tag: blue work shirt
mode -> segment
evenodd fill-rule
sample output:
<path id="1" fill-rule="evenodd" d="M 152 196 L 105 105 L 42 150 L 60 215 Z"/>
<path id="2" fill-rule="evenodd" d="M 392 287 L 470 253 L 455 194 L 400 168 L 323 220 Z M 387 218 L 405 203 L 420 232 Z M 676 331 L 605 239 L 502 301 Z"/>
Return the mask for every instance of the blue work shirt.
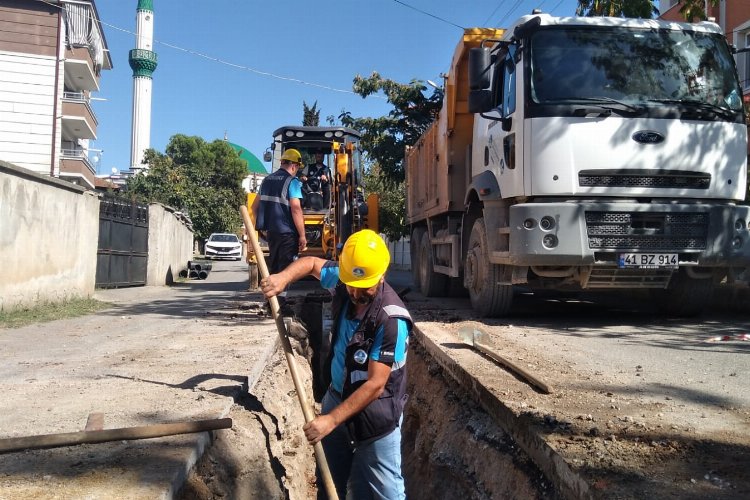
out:
<path id="1" fill-rule="evenodd" d="M 347 346 L 360 323 L 360 319 L 348 319 L 345 311 L 351 302 L 348 302 L 340 314 L 334 321 L 338 321 L 338 333 L 335 345 L 332 346 L 333 352 L 331 367 L 331 385 L 337 392 L 342 394 L 345 377 L 345 355 Z M 394 365 L 399 365 L 404 363 L 406 359 L 406 351 L 408 335 L 408 324 L 404 319 L 396 319 L 398 325 L 396 347 L 394 354 Z M 322 287 L 328 289 L 334 289 L 339 281 L 339 266 L 326 264 L 321 270 L 320 282 Z M 374 343 L 370 351 L 370 360 L 379 361 L 384 332 L 384 327 L 381 325 L 376 332 Z"/>

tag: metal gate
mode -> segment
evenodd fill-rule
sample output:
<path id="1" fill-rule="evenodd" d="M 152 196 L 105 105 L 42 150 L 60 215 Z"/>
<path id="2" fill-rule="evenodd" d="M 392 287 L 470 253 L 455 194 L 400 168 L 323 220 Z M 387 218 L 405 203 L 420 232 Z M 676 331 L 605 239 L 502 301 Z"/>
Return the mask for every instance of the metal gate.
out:
<path id="1" fill-rule="evenodd" d="M 148 205 L 121 198 L 106 196 L 100 200 L 99 235 L 95 287 L 100 288 L 112 288 L 145 285 L 148 259 L 148 228 L 149 220 Z"/>

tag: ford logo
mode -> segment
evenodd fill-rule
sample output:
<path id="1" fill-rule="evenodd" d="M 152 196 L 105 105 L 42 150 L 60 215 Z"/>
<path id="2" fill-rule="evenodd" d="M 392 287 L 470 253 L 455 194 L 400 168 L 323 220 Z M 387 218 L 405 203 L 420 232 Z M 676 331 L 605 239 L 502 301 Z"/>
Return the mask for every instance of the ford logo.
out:
<path id="1" fill-rule="evenodd" d="M 665 138 L 661 133 L 654 131 L 642 130 L 644 131 L 639 131 L 633 134 L 632 139 L 637 142 L 643 144 L 658 144 L 663 142 Z"/>

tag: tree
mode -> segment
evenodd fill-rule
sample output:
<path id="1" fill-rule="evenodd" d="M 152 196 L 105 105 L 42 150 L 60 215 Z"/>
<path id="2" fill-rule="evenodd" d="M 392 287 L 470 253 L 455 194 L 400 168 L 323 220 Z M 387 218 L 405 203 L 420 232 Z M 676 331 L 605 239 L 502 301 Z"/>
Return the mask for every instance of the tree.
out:
<path id="1" fill-rule="evenodd" d="M 612 17 L 649 18 L 660 15 L 656 5 L 656 0 L 580 0 L 575 13 L 580 16 L 608 16 Z M 690 21 L 707 19 L 707 13 L 705 8 L 706 0 L 681 0 L 681 6 L 679 11 L 685 20 Z M 707 0 L 709 4 L 713 6 L 717 5 L 719 0 Z"/>
<path id="2" fill-rule="evenodd" d="M 580 0 L 576 12 L 577 15 L 590 17 L 601 16 L 616 17 L 643 18 L 651 19 L 654 15 L 658 16 L 659 12 L 655 5 L 655 0 Z"/>
<path id="3" fill-rule="evenodd" d="M 708 18 L 707 13 L 705 8 L 706 4 L 704 0 L 682 0 L 679 12 L 681 13 L 684 19 L 691 22 L 695 20 L 705 20 Z M 716 6 L 719 0 L 707 0 L 712 6 Z"/>
<path id="4" fill-rule="evenodd" d="M 371 163 L 377 164 L 385 179 L 394 183 L 404 182 L 403 165 L 405 146 L 413 145 L 435 119 L 442 105 L 443 89 L 434 89 L 429 98 L 423 94 L 428 89 L 421 80 L 413 80 L 408 84 L 401 84 L 389 79 L 382 78 L 376 71 L 366 78 L 357 75 L 354 80 L 353 90 L 364 98 L 381 91 L 386 95 L 387 101 L 394 107 L 387 115 L 377 118 L 367 117 L 355 118 L 348 112 L 343 112 L 339 117 L 341 123 L 362 133 L 361 145 Z"/>
<path id="5" fill-rule="evenodd" d="M 312 107 L 310 107 L 303 100 L 303 126 L 311 126 L 315 127 L 319 126 L 320 116 L 320 111 L 317 107 L 317 102 L 316 100 Z"/>
<path id="6" fill-rule="evenodd" d="M 247 174 L 247 165 L 225 141 L 219 140 L 208 143 L 199 137 L 178 134 L 172 137 L 163 154 L 151 148 L 145 152 L 145 160 L 150 166 L 149 170 L 140 172 L 128 180 L 126 191 L 139 199 L 151 202 L 159 202 L 183 211 L 189 215 L 193 223 L 195 237 L 201 241 L 214 232 L 239 232 L 241 222 L 238 208 L 245 203 L 245 193 L 241 182 Z"/>

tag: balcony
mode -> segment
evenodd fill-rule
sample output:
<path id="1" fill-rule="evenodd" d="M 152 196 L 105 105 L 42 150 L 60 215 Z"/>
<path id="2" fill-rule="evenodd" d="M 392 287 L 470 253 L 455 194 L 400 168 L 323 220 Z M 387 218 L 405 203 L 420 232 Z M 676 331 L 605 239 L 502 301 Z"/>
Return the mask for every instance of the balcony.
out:
<path id="1" fill-rule="evenodd" d="M 82 90 L 99 91 L 99 79 L 94 70 L 94 64 L 88 49 L 85 47 L 76 47 L 65 51 L 65 57 L 64 68 L 65 72 L 64 79 L 66 87 Z"/>
<path id="2" fill-rule="evenodd" d="M 62 149 L 60 152 L 60 178 L 82 185 L 82 181 L 92 189 L 95 184 L 95 178 L 96 172 L 95 168 L 88 158 L 88 151 L 81 149 Z"/>
<path id="3" fill-rule="evenodd" d="M 90 102 L 88 96 L 81 92 L 64 92 L 62 102 L 62 134 L 63 140 L 86 139 L 96 139 L 96 131 L 98 122 L 90 106 Z"/>

